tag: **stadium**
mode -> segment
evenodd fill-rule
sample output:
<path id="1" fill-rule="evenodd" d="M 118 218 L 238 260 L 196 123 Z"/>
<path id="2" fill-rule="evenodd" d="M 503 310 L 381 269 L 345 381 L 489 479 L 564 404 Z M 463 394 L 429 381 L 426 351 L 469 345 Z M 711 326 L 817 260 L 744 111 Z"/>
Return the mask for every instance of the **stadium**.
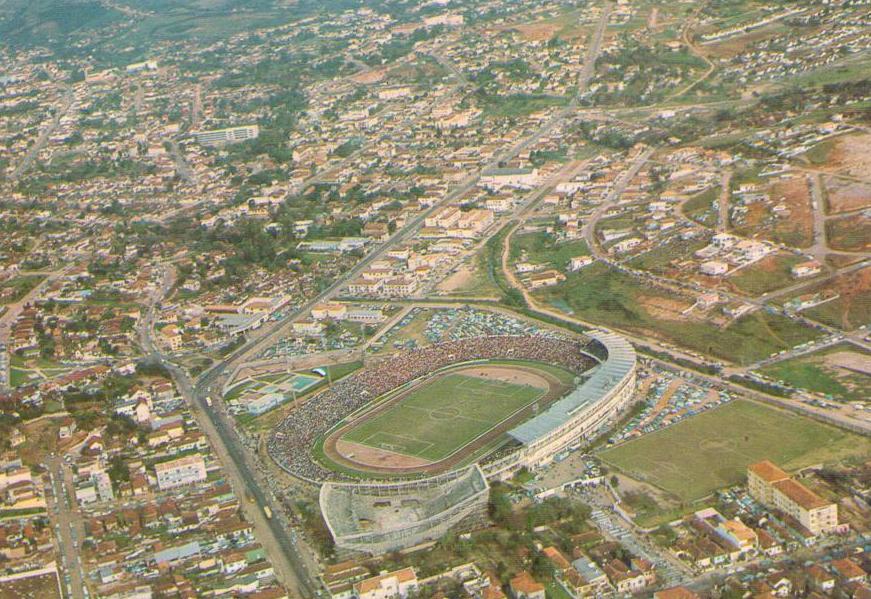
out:
<path id="1" fill-rule="evenodd" d="M 597 331 L 572 339 L 546 334 L 487 336 L 445 342 L 397 354 L 372 364 L 332 385 L 293 410 L 274 430 L 267 444 L 272 459 L 291 475 L 320 486 L 320 508 L 339 549 L 376 553 L 400 549 L 439 538 L 446 530 L 467 527 L 485 515 L 489 480 L 508 479 L 521 468 L 536 469 L 598 435 L 630 404 L 634 390 L 636 358 L 633 347 L 619 335 Z"/>

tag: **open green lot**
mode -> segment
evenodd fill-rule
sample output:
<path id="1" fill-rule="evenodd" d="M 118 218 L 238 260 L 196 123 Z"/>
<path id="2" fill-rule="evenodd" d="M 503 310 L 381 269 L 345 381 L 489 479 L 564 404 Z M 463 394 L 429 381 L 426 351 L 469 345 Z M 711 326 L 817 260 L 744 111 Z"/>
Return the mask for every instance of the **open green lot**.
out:
<path id="1" fill-rule="evenodd" d="M 761 373 L 775 380 L 780 380 L 792 386 L 814 392 L 824 394 L 834 399 L 853 401 L 867 400 L 871 395 L 871 378 L 856 367 L 859 361 L 871 359 L 871 353 L 851 344 L 841 343 L 820 351 L 775 363 L 761 369 Z"/>
<path id="2" fill-rule="evenodd" d="M 871 439 L 842 430 L 793 413 L 750 401 L 738 400 L 624 444 L 602 451 L 599 455 L 604 462 L 634 478 L 654 485 L 684 501 L 692 501 L 703 497 L 718 489 L 740 483 L 745 476 L 747 465 L 768 458 L 789 471 L 812 464 L 836 462 L 852 457 L 866 459 L 871 455 Z"/>
<path id="3" fill-rule="evenodd" d="M 536 292 L 536 296 L 562 310 L 571 312 L 586 320 L 622 329 L 640 335 L 649 335 L 704 354 L 739 364 L 749 364 L 767 357 L 776 352 L 817 338 L 821 335 L 816 330 L 782 316 L 759 310 L 743 316 L 721 328 L 709 322 L 682 317 L 678 313 L 669 318 L 654 308 L 658 305 L 681 302 L 681 306 L 689 304 L 677 295 L 644 282 L 600 263 L 595 263 L 576 273 L 569 273 L 565 282 Z"/>
<path id="4" fill-rule="evenodd" d="M 10 304 L 19 301 L 44 280 L 46 276 L 38 275 L 26 275 L 13 278 L 0 284 L 0 304 Z"/>
<path id="5" fill-rule="evenodd" d="M 795 265 L 804 261 L 805 257 L 784 253 L 767 257 L 754 264 L 739 270 L 727 280 L 739 291 L 755 297 L 768 292 L 785 287 L 795 282 L 791 274 L 791 268 Z"/>
<path id="6" fill-rule="evenodd" d="M 561 271 L 565 270 L 572 258 L 591 254 L 585 240 L 564 241 L 558 241 L 551 235 L 545 232 L 537 232 L 512 236 L 511 240 L 510 257 L 511 264 L 515 264 L 525 255 L 528 261 L 535 264 L 545 264 Z"/>
<path id="7" fill-rule="evenodd" d="M 410 391 L 401 401 L 362 423 L 344 435 L 343 439 L 377 448 L 436 461 L 446 458 L 518 411 L 534 402 L 544 394 L 545 390 L 526 385 L 521 385 L 457 374 L 447 374 Z"/>

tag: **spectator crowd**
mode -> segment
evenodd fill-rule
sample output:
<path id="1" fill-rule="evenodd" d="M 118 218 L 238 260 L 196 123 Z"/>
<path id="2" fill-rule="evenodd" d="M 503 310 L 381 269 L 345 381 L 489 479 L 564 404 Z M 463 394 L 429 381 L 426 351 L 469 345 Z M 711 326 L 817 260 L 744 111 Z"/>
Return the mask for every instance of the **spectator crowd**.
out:
<path id="1" fill-rule="evenodd" d="M 277 427 L 268 441 L 269 454 L 289 473 L 307 480 L 320 481 L 341 479 L 341 475 L 327 469 L 314 461 L 311 454 L 312 447 L 318 439 L 342 420 L 371 401 L 398 387 L 451 365 L 470 361 L 503 359 L 526 360 L 555 365 L 579 374 L 584 372 L 596 363 L 586 352 L 586 346 L 575 341 L 540 335 L 522 336 L 488 336 L 447 342 L 393 355 L 339 381 L 293 410 Z"/>

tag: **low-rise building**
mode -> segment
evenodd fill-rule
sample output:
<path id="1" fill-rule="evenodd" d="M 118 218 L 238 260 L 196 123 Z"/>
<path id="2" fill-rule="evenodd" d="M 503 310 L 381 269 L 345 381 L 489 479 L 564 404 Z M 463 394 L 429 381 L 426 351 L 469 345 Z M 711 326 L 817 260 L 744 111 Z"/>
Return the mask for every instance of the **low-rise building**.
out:
<path id="1" fill-rule="evenodd" d="M 405 568 L 392 572 L 385 573 L 354 583 L 353 588 L 354 596 L 358 599 L 404 599 L 418 590 L 418 579 L 413 568 Z"/>

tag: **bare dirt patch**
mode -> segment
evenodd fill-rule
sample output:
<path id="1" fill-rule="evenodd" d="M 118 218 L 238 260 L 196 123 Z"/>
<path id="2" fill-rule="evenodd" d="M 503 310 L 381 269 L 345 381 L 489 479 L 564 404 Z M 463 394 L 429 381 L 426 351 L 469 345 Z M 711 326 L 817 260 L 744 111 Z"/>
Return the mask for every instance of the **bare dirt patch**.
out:
<path id="1" fill-rule="evenodd" d="M 824 357 L 824 363 L 831 368 L 847 370 L 864 374 L 871 375 L 871 356 L 849 351 L 840 351 L 835 353 L 829 354 Z"/>
<path id="2" fill-rule="evenodd" d="M 552 22 L 539 22 L 537 23 L 531 23 L 520 25 L 514 27 L 525 40 L 530 41 L 544 41 L 552 39 L 562 26 Z"/>
<path id="3" fill-rule="evenodd" d="M 475 273 L 473 268 L 467 265 L 463 265 L 454 273 L 448 277 L 438 285 L 438 290 L 450 293 L 467 288 L 474 282 Z"/>
<path id="4" fill-rule="evenodd" d="M 666 320 L 686 320 L 683 312 L 689 308 L 692 304 L 686 301 L 676 299 L 657 296 L 639 296 L 638 301 L 650 315 L 657 319 Z"/>
<path id="5" fill-rule="evenodd" d="M 384 79 L 387 71 L 383 69 L 373 69 L 359 73 L 350 78 L 355 82 L 363 84 L 374 84 Z"/>
<path id="6" fill-rule="evenodd" d="M 519 370 L 515 368 L 492 366 L 476 367 L 455 371 L 455 374 L 491 380 L 496 380 L 510 383 L 518 385 L 526 385 L 541 389 L 547 389 L 550 385 L 546 379 L 537 373 L 527 370 Z"/>
<path id="7" fill-rule="evenodd" d="M 338 454 L 347 459 L 362 465 L 380 469 L 391 470 L 423 467 L 429 465 L 431 462 L 422 458 L 402 454 L 387 450 L 364 445 L 342 439 L 336 441 L 335 450 Z"/>
<path id="8" fill-rule="evenodd" d="M 871 134 L 864 133 L 855 135 L 845 135 L 836 139 L 828 156 L 827 162 L 824 168 L 842 174 L 858 177 L 865 177 L 871 170 Z"/>
<path id="9" fill-rule="evenodd" d="M 830 178 L 826 182 L 826 187 L 829 211 L 836 214 L 871 207 L 871 185 L 854 182 L 850 182 L 842 179 Z"/>
<path id="10" fill-rule="evenodd" d="M 839 250 L 861 252 L 871 250 L 871 219 L 861 214 L 827 220 L 826 229 L 830 249 Z"/>

